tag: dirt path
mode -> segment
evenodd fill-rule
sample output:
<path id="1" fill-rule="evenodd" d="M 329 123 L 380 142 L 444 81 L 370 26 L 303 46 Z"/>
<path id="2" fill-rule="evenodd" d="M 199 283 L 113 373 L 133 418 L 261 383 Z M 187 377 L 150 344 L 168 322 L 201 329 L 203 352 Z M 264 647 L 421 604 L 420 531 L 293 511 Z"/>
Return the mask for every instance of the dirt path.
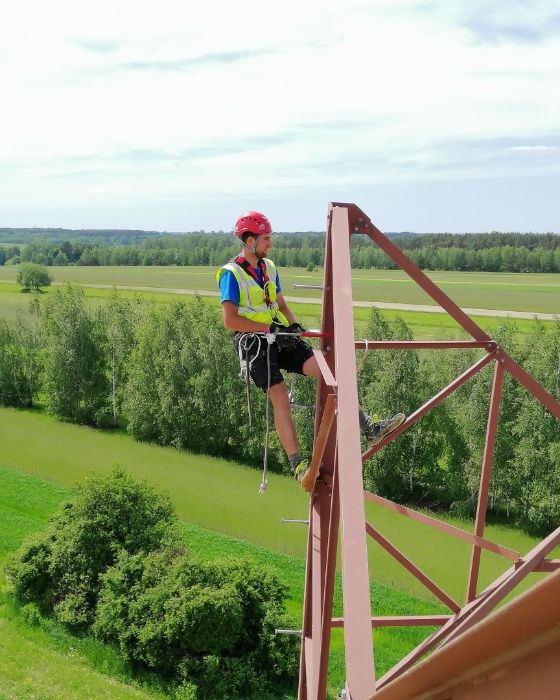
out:
<path id="1" fill-rule="evenodd" d="M 543 320 L 552 321 L 558 319 L 558 315 L 536 312 L 505 310 L 466 308 L 462 311 L 471 316 L 513 318 L 530 320 L 536 318 Z M 186 289 L 182 288 L 170 288 L 135 286 L 92 284 L 82 284 L 83 287 L 106 289 L 111 289 L 115 287 L 122 290 L 167 293 L 182 295 L 193 295 L 197 293 L 201 296 L 219 297 L 219 293 L 215 291 Z M 377 301 L 354 301 L 353 306 L 369 308 L 374 306 L 381 309 L 435 313 L 447 313 L 442 307 L 435 305 L 394 303 Z M 285 295 L 285 299 L 289 302 L 315 304 L 322 304 L 321 299 Z M 55 282 L 54 285 L 60 285 L 65 284 Z"/>

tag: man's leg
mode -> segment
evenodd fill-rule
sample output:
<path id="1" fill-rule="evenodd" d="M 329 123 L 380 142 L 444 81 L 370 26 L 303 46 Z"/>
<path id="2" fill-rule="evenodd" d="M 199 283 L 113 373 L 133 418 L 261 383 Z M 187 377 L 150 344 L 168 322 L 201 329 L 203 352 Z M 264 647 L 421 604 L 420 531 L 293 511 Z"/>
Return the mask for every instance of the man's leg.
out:
<path id="1" fill-rule="evenodd" d="M 284 382 L 280 382 L 270 387 L 269 392 L 270 399 L 273 405 L 275 426 L 278 437 L 286 454 L 289 458 L 293 455 L 299 453 L 299 449 L 298 445 L 296 432 L 292 417 L 288 393 Z"/>
<path id="2" fill-rule="evenodd" d="M 372 446 L 378 443 L 388 434 L 392 432 L 402 424 L 406 418 L 405 414 L 400 413 L 385 419 L 374 422 L 370 416 L 365 413 L 363 409 L 359 406 L 359 422 L 361 431 Z M 303 371 L 305 375 L 319 378 L 321 374 L 316 358 L 312 356 L 303 364 Z"/>

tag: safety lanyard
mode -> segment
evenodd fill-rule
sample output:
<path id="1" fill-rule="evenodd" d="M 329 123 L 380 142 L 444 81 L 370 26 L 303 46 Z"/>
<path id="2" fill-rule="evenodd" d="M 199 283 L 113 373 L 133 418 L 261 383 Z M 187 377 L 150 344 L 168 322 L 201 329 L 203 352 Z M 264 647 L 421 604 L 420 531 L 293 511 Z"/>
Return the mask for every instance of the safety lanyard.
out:
<path id="1" fill-rule="evenodd" d="M 263 290 L 267 307 L 272 307 L 272 302 L 270 298 L 269 287 L 270 280 L 267 274 L 266 264 L 263 259 L 258 259 L 258 265 L 262 275 L 262 281 L 257 272 L 243 256 L 239 256 L 235 259 L 235 263 L 239 265 L 244 271 L 252 277 Z"/>

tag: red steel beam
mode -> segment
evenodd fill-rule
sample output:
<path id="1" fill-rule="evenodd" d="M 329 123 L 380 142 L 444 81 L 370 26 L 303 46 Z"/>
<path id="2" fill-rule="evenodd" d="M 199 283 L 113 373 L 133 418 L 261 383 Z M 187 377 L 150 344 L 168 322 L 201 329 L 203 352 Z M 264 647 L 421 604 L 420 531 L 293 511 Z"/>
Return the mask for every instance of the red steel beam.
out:
<path id="1" fill-rule="evenodd" d="M 496 436 L 498 425 L 504 371 L 502 363 L 498 361 L 495 366 L 491 395 L 483 459 L 478 496 L 474 533 L 478 537 L 482 537 L 484 532 L 489 490 Z M 467 601 L 473 600 L 476 596 L 476 592 L 480 563 L 481 548 L 475 543 L 472 548 L 467 593 Z"/>
<path id="2" fill-rule="evenodd" d="M 321 520 L 330 521 L 330 509 L 325 487 L 319 484 L 310 502 L 310 508 L 304 593 L 303 634 L 300 658 L 300 669 L 298 691 L 298 700 L 317 700 L 319 686 L 326 684 L 326 671 L 320 671 L 326 665 L 320 660 L 324 641 L 321 629 L 322 611 L 324 607 L 325 581 L 321 572 L 327 571 L 326 566 L 328 542 L 322 537 Z M 332 304 L 332 279 L 331 226 L 328 221 L 325 251 L 324 283 L 321 319 L 320 346 L 331 375 L 334 370 L 334 330 Z M 321 424 L 327 398 L 332 391 L 321 378 L 317 383 L 315 421 L 315 437 L 317 437 Z M 328 437 L 323 458 L 323 479 L 328 478 L 332 481 L 336 440 L 333 429 Z"/>
<path id="3" fill-rule="evenodd" d="M 376 616 L 371 618 L 371 622 L 372 628 L 398 627 L 407 626 L 439 626 L 445 624 L 450 619 L 450 615 L 427 615 L 425 616 Z M 331 619 L 331 627 L 336 628 L 340 628 L 344 627 L 344 618 L 336 618 Z"/>
<path id="4" fill-rule="evenodd" d="M 469 532 L 448 524 L 419 512 L 400 504 L 399 504 L 367 491 L 364 491 L 364 496 L 369 500 L 388 509 L 415 520 L 446 533 L 454 537 L 458 538 L 516 562 L 520 562 L 520 556 L 519 552 L 477 536 Z"/>
<path id="5" fill-rule="evenodd" d="M 321 619 L 322 631 L 321 650 L 319 671 L 322 682 L 320 689 L 326 696 L 326 688 L 328 672 L 330 637 L 330 622 L 332 618 L 334 591 L 336 571 L 337 549 L 339 533 L 340 509 L 338 467 L 336 461 L 334 467 L 332 490 L 330 502 L 330 522 L 325 569 L 325 581 L 322 602 L 322 615 Z"/>
<path id="6" fill-rule="evenodd" d="M 499 604 L 504 597 L 524 578 L 536 568 L 543 560 L 560 542 L 560 527 L 532 549 L 523 559 L 523 564 L 517 567 L 513 567 L 500 578 L 498 585 L 492 584 L 493 590 L 467 618 L 458 624 L 446 640 L 446 644 L 464 632 L 482 619 Z"/>
<path id="7" fill-rule="evenodd" d="M 490 342 L 491 338 L 424 273 L 370 221 L 367 235 L 436 302 L 440 306 L 465 330 L 476 340 Z"/>
<path id="8" fill-rule="evenodd" d="M 409 416 L 399 427 L 384 438 L 378 443 L 365 452 L 362 456 L 362 462 L 364 462 L 416 422 L 424 415 L 436 406 L 484 367 L 495 357 L 495 353 L 490 352 L 484 356 L 457 378 Z"/>
<path id="9" fill-rule="evenodd" d="M 485 349 L 492 352 L 498 348 L 494 341 L 489 342 L 485 341 L 461 341 L 457 340 L 449 341 L 397 341 L 381 340 L 383 341 L 355 340 L 355 348 L 361 350 L 398 349 Z"/>
<path id="10" fill-rule="evenodd" d="M 319 366 L 324 382 L 329 386 L 333 388 L 337 387 L 337 382 L 333 375 L 331 370 L 326 361 L 323 352 L 320 350 L 314 349 L 313 352 Z"/>
<path id="11" fill-rule="evenodd" d="M 349 238 L 349 219 L 347 209 L 340 207 L 332 207 L 332 284 L 337 293 L 333 295 L 333 312 L 336 344 L 335 349 L 336 375 L 338 386 L 337 419 L 337 446 L 339 477 L 340 509 L 342 522 L 341 535 L 342 584 L 345 619 L 344 634 L 346 662 L 346 680 L 348 692 L 352 700 L 364 700 L 375 693 L 373 642 L 370 621 L 371 611 L 365 518 L 359 424 L 357 420 L 358 402 L 354 337 Z"/>
<path id="12" fill-rule="evenodd" d="M 438 649 L 429 657 L 379 691 L 376 697 L 380 700 L 408 700 L 419 697 L 424 700 L 461 699 L 526 700 L 531 697 L 540 700 L 557 698 L 560 678 L 560 572 L 541 581 L 473 628 L 459 639 Z M 547 669 L 534 661 L 535 654 L 541 660 L 548 645 L 554 644 L 555 652 Z M 527 662 L 526 671 L 531 670 L 532 679 L 521 670 L 524 658 Z"/>
<path id="13" fill-rule="evenodd" d="M 394 558 L 441 601 L 453 611 L 458 612 L 462 607 L 442 589 L 429 577 L 396 547 L 389 542 L 380 532 L 373 527 L 370 523 L 366 522 L 366 530 L 371 537 L 379 544 Z"/>

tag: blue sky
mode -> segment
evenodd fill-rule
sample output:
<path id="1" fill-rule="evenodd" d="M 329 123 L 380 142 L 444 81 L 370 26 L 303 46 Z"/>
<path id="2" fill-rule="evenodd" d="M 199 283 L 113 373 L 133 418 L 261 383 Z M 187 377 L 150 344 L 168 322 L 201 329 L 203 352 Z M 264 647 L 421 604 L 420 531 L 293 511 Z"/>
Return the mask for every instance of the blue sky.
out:
<path id="1" fill-rule="evenodd" d="M 53 0 L 47 3 L 22 0 L 4 9 L 0 31 L 0 79 L 2 86 L 0 145 L 0 226 L 46 226 L 82 228 L 136 228 L 174 231 L 231 229 L 236 216 L 248 208 L 265 211 L 277 231 L 324 229 L 328 201 L 355 201 L 384 231 L 560 231 L 560 5 L 550 0 L 444 0 L 285 0 L 281 3 L 173 0 L 81 3 Z"/>

